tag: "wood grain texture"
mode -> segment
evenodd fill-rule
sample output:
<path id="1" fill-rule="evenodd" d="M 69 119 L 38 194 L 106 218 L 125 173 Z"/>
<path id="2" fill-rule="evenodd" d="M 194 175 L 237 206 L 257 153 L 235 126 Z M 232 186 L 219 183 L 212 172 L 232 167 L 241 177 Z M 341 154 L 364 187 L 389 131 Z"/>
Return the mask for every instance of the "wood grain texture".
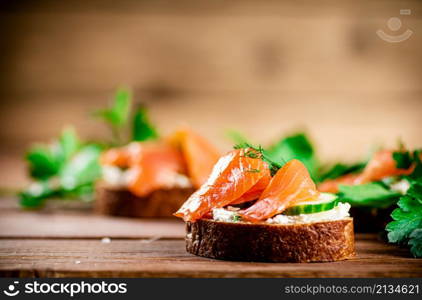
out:
<path id="1" fill-rule="evenodd" d="M 342 262 L 330 263 L 295 264 L 261 263 L 246 263 L 212 260 L 191 255 L 186 252 L 184 239 L 185 231 L 184 223 L 178 220 L 132 219 L 94 216 L 87 209 L 51 208 L 33 212 L 24 212 L 16 207 L 16 198 L 0 198 L 0 276 L 47 277 L 75 277 L 79 276 L 88 277 L 296 277 L 422 277 L 422 260 L 412 259 L 408 250 L 381 242 L 374 234 L 356 234 L 356 258 Z M 110 243 L 100 242 L 105 237 L 112 238 Z"/>
<path id="2" fill-rule="evenodd" d="M 125 239 L 142 238 L 183 238 L 185 234 L 185 227 L 183 222 L 177 218 L 133 218 L 117 217 L 94 215 L 92 207 L 92 203 L 85 203 L 78 201 L 50 200 L 42 209 L 30 211 L 21 209 L 18 204 L 18 199 L 13 196 L 6 197 L 0 195 L 0 238 L 26 238 L 30 239 L 43 238 L 67 238 L 72 239 L 77 238 L 90 239 L 88 238 L 100 239 L 105 237 Z"/>
<path id="3" fill-rule="evenodd" d="M 422 261 L 408 257 L 408 252 L 376 240 L 374 235 L 358 235 L 356 244 L 357 250 L 357 257 L 351 260 L 332 263 L 295 264 L 271 263 L 245 263 L 213 260 L 194 256 L 189 254 L 185 251 L 185 242 L 181 240 L 113 240 L 106 245 L 97 240 L 38 240 L 2 239 L 0 243 L 0 276 L 51 277 L 198 277 L 418 277 L 422 276 Z"/>
<path id="4" fill-rule="evenodd" d="M 14 3 L 0 11 L 0 32 L 4 41 L 0 61 L 0 137 L 5 145 L 0 151 L 8 153 L 21 153 L 30 142 L 47 140 L 56 135 L 64 124 L 75 124 L 84 137 L 103 137 L 107 135 L 105 128 L 87 117 L 90 112 L 105 105 L 116 85 L 127 84 L 134 88 L 137 102 L 149 104 L 153 120 L 164 133 L 186 121 L 225 150 L 231 145 L 223 139 L 224 128 L 236 128 L 244 131 L 258 143 L 267 143 L 292 128 L 309 128 L 316 141 L 323 146 L 318 149 L 324 158 L 343 157 L 353 159 L 363 157 L 373 144 L 394 144 L 399 136 L 412 147 L 422 144 L 420 118 L 422 111 L 421 91 L 422 65 L 420 55 L 422 48 L 422 3 L 417 1 L 343 1 L 326 0 L 317 4 L 291 1 L 200 1 L 144 1 L 122 0 L 117 4 L 112 1 L 89 1 L 75 0 L 71 4 L 60 1 Z M 403 26 L 399 33 L 408 28 L 414 31 L 413 37 L 402 43 L 390 44 L 378 38 L 375 33 L 378 28 L 387 31 L 386 22 L 391 16 L 401 16 Z M 412 12 L 410 16 L 399 15 L 400 8 L 409 8 Z M 15 183 L 1 180 L 0 185 Z M 32 125 L 28 131 L 28 119 Z"/>
<path id="5" fill-rule="evenodd" d="M 121 82 L 135 86 L 146 91 L 164 91 L 173 92 L 200 91 L 204 92 L 223 91 L 303 90 L 310 91 L 340 90 L 345 91 L 412 91 L 418 88 L 421 63 L 417 58 L 422 46 L 421 37 L 416 34 L 400 47 L 386 43 L 376 36 L 375 31 L 381 28 L 385 30 L 387 19 L 406 5 L 414 11 L 410 16 L 403 19 L 404 25 L 411 28 L 416 32 L 422 28 L 421 5 L 418 1 L 407 1 L 399 5 L 393 2 L 367 2 L 325 1 L 319 5 L 272 1 L 264 4 L 257 1 L 238 2 L 206 1 L 200 6 L 188 0 L 179 5 L 161 1 L 152 4 L 147 1 L 131 1 L 125 0 L 116 5 L 97 5 L 77 0 L 72 5 L 54 1 L 22 7 L 16 4 L 15 11 L 2 13 L 3 26 L 14 29 L 3 32 L 8 39 L 7 58 L 14 63 L 4 61 L 9 84 L 4 92 L 21 94 L 25 92 L 44 93 L 50 92 L 103 91 Z"/>
<path id="6" fill-rule="evenodd" d="M 0 238 L 28 238 L 32 239 L 37 238 L 94 238 L 99 240 L 103 237 L 118 238 L 122 239 L 163 237 L 164 238 L 182 238 L 184 235 L 184 223 L 176 219 L 159 220 L 155 219 L 140 219 L 113 217 L 96 216 L 89 213 L 83 214 L 67 213 L 69 214 L 54 214 L 39 212 L 9 212 L 0 215 Z"/>
<path id="7" fill-rule="evenodd" d="M 169 133 L 178 126 L 186 122 L 224 151 L 231 149 L 232 142 L 225 138 L 224 131 L 228 128 L 238 129 L 245 133 L 253 142 L 265 145 L 279 138 L 284 134 L 297 130 L 307 129 L 315 142 L 318 154 L 325 161 L 365 159 L 370 149 L 377 146 L 395 147 L 399 136 L 410 148 L 422 146 L 421 126 L 422 104 L 422 93 L 406 94 L 403 100 L 399 93 L 372 94 L 323 92 L 317 93 L 295 92 L 277 93 L 227 93 L 223 95 L 192 95 L 175 99 L 169 96 L 161 101 L 152 101 L 150 107 L 151 116 L 163 134 Z M 82 95 L 60 95 L 42 96 L 30 95 L 31 102 L 17 102 L 0 111 L 1 121 L 8 130 L 0 130 L 0 138 L 5 141 L 5 145 L 0 151 L 0 161 L 4 167 L 0 169 L 0 187 L 22 187 L 27 181 L 23 153 L 32 141 L 48 141 L 59 134 L 61 126 L 73 123 L 83 137 L 110 138 L 106 127 L 90 119 L 87 115 L 96 108 L 103 106 L 109 94 L 103 93 L 92 96 Z M 32 121 L 31 130 L 27 130 L 27 121 L 29 117 Z M 56 97 L 64 101 L 55 102 Z"/>
<path id="8" fill-rule="evenodd" d="M 0 32 L 2 39 L 0 62 L 0 138 L 3 142 L 0 151 L 0 187 L 16 188 L 28 183 L 22 154 L 30 142 L 47 141 L 58 134 L 64 124 L 74 124 L 84 138 L 108 137 L 105 127 L 88 118 L 91 111 L 105 105 L 116 85 L 127 84 L 134 88 L 137 103 L 144 102 L 150 107 L 152 118 L 162 132 L 167 133 L 185 121 L 226 151 L 232 144 L 223 138 L 224 128 L 242 129 L 254 142 L 266 144 L 294 128 L 309 128 L 322 159 L 357 159 L 363 157 L 373 144 L 392 146 L 400 136 L 411 147 L 421 146 L 422 92 L 421 88 L 422 66 L 420 55 L 422 48 L 422 3 L 415 0 L 395 1 L 345 1 L 325 0 L 318 3 L 290 1 L 176 1 L 96 0 L 90 1 L 76 0 L 71 2 L 59 1 L 8 1 L 0 6 Z M 339 263 L 295 264 L 236 263 L 210 260 L 189 255 L 184 249 L 184 224 L 178 221 L 136 220 L 91 216 L 88 210 L 63 209 L 59 214 L 53 211 L 21 212 L 16 206 L 16 198 L 6 203 L 0 200 L 0 276 L 115 276 L 258 277 L 319 276 L 384 277 L 422 276 L 422 261 L 410 258 L 407 250 L 384 244 L 371 235 L 358 235 L 356 259 Z M 377 29 L 388 30 L 385 22 L 404 8 L 412 9 L 412 15 L 402 17 L 403 29 L 410 28 L 415 34 L 406 42 L 394 44 L 383 42 L 374 34 Z M 111 244 L 100 243 L 101 237 L 112 237 Z"/>

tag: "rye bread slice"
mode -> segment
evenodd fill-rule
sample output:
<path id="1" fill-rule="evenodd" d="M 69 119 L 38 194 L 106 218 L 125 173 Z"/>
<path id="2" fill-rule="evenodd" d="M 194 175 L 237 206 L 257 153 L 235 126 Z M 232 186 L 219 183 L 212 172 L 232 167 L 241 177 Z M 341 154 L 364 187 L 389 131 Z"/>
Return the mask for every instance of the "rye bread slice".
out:
<path id="1" fill-rule="evenodd" d="M 340 220 L 305 224 L 283 225 L 262 223 L 256 224 L 241 222 L 232 223 L 216 221 L 208 219 L 202 219 L 195 222 L 187 222 L 186 227 L 186 248 L 189 253 L 200 256 L 217 259 L 241 261 L 286 262 L 326 262 L 344 260 L 355 256 L 353 221 L 352 217 Z"/>
<path id="2" fill-rule="evenodd" d="M 144 197 L 139 197 L 133 194 L 128 189 L 110 187 L 103 183 L 99 183 L 96 187 L 95 193 L 94 212 L 99 214 L 116 216 L 135 217 L 171 217 L 174 212 L 179 208 L 194 191 L 194 188 L 179 188 L 163 189 L 157 190 Z"/>

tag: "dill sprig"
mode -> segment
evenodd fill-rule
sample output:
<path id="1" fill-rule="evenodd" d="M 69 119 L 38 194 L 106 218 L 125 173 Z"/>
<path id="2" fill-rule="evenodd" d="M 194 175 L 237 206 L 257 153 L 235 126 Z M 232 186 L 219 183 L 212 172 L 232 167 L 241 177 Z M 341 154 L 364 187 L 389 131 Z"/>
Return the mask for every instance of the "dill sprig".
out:
<path id="1" fill-rule="evenodd" d="M 270 170 L 272 176 L 276 175 L 275 174 L 285 163 L 284 159 L 281 158 L 282 162 L 283 163 L 276 162 L 271 159 L 270 158 L 265 152 L 264 148 L 260 145 L 256 146 L 254 146 L 248 143 L 235 144 L 234 149 L 246 149 L 250 148 L 254 151 L 248 150 L 244 153 L 244 156 L 251 158 L 257 158 L 261 159 L 266 162 L 269 166 Z"/>

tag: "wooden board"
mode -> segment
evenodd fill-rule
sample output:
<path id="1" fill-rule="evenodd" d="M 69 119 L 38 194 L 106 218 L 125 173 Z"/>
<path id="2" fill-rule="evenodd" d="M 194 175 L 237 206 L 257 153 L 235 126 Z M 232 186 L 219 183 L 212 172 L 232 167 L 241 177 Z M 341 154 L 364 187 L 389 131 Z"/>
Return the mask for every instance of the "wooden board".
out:
<path id="1" fill-rule="evenodd" d="M 146 218 L 142 219 L 136 218 L 112 217 L 92 214 L 91 204 L 77 202 L 63 203 L 63 200 L 53 201 L 46 207 L 40 210 L 30 211 L 25 211 L 19 208 L 17 199 L 14 197 L 0 197 L 0 238 L 26 238 L 30 239 L 39 238 L 81 238 L 85 239 L 89 238 L 98 239 L 105 237 L 125 239 L 140 238 L 182 238 L 184 235 L 184 223 L 180 220 L 176 218 L 164 218 L 158 219 Z"/>
<path id="2" fill-rule="evenodd" d="M 376 235 L 360 234 L 356 235 L 357 258 L 347 261 L 331 263 L 292 264 L 231 262 L 213 260 L 194 256 L 185 252 L 184 237 L 184 223 L 178 220 L 117 218 L 93 215 L 88 207 L 74 205 L 73 207 L 51 207 L 38 211 L 21 211 L 16 204 L 16 198 L 0 198 L 0 276 L 50 277 L 68 277 L 72 276 L 95 277 L 413 277 L 422 276 L 422 260 L 411 258 L 407 249 L 401 249 L 393 245 L 389 245 L 379 240 Z M 109 242 L 104 242 L 103 237 L 111 238 Z"/>
<path id="3" fill-rule="evenodd" d="M 74 124 L 83 138 L 110 138 L 107 128 L 89 118 L 91 112 L 106 105 L 116 85 L 123 84 L 133 87 L 136 102 L 145 102 L 150 109 L 152 119 L 161 132 L 168 132 L 181 123 L 187 123 L 226 151 L 233 143 L 225 140 L 223 132 L 227 128 L 239 129 L 254 142 L 264 144 L 297 127 L 308 128 L 318 145 L 317 150 L 323 159 L 364 159 L 372 145 L 395 146 L 399 136 L 410 148 L 422 145 L 420 130 L 422 61 L 420 57 L 422 46 L 422 2 L 417 0 L 391 1 L 349 1 L 345 0 L 303 1 L 191 1 L 147 1 L 75 0 L 68 3 L 64 1 L 5 1 L 5 9 L 0 12 L 0 32 L 4 46 L 0 58 L 0 92 L 3 96 L 0 105 L 0 138 L 4 145 L 0 151 L 18 155 L 19 160 L 30 143 L 51 140 L 65 124 Z M 15 165 L 1 159 L 0 184 L 19 185 L 9 179 L 23 166 L 22 161 Z M 386 43 L 374 33 L 379 29 L 398 36 L 408 28 L 415 33 L 404 43 Z M 403 27 L 397 32 L 388 31 L 387 22 L 393 16 L 400 17 Z M 400 9 L 411 9 L 411 15 L 400 16 Z"/>
<path id="4" fill-rule="evenodd" d="M 102 243 L 98 240 L 70 240 L 62 239 L 58 240 L 46 239 L 33 240 L 17 239 L 3 239 L 0 243 L 0 276 L 61 277 L 77 276 L 96 277 L 418 277 L 422 276 L 422 261 L 410 258 L 407 251 L 398 249 L 394 246 L 384 244 L 376 240 L 374 235 L 358 235 L 357 244 L 357 258 L 347 261 L 330 263 L 292 264 L 233 262 L 213 260 L 194 256 L 185 252 L 183 240 L 113 240 L 109 243 Z"/>
<path id="5" fill-rule="evenodd" d="M 99 238 L 103 237 L 120 238 L 148 238 L 152 237 L 175 238 L 181 238 L 184 234 L 184 223 L 178 220 L 166 219 L 140 219 L 109 217 L 84 214 L 73 214 L 67 215 L 47 214 L 26 212 L 24 213 L 11 213 L 6 215 L 2 215 L 0 221 L 0 238 L 85 238 Z"/>
<path id="6" fill-rule="evenodd" d="M 421 38 L 416 34 L 422 26 L 420 18 L 421 3 L 415 0 L 398 4 L 393 1 L 378 3 L 339 1 L 329 0 L 317 5 L 311 2 L 298 4 L 293 1 L 243 1 L 239 2 L 215 1 L 205 2 L 200 5 L 191 0 L 176 4 L 165 1 L 119 1 L 118 7 L 80 0 L 69 5 L 60 0 L 24 7 L 17 5 L 14 13 L 0 11 L 3 37 L 8 42 L 4 57 L 0 62 L 7 74 L 1 77 L 5 81 L 3 93 L 19 94 L 47 94 L 53 92 L 70 93 L 104 91 L 119 83 L 134 85 L 150 96 L 177 96 L 191 92 L 209 93 L 225 91 L 245 91 L 252 92 L 293 90 L 322 91 L 330 90 L 345 91 L 419 91 L 420 60 Z M 404 44 L 393 46 L 378 38 L 374 32 L 378 29 L 386 29 L 386 21 L 393 16 L 399 16 L 399 10 L 404 7 L 412 8 L 410 16 L 402 17 L 403 29 L 410 28 L 416 33 Z"/>

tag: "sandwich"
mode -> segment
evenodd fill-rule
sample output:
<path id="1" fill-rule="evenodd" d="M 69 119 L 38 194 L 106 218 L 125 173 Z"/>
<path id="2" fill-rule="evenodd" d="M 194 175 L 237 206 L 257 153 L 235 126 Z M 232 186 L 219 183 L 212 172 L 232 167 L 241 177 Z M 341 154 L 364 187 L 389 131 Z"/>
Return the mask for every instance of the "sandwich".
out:
<path id="1" fill-rule="evenodd" d="M 299 160 L 293 159 L 284 163 L 276 162 L 268 158 L 262 149 L 248 145 L 241 145 L 218 160 L 206 182 L 190 196 L 175 214 L 186 222 L 186 248 L 189 253 L 209 258 L 240 261 L 288 262 L 323 262 L 343 260 L 351 258 L 355 255 L 353 221 L 349 216 L 350 204 L 339 202 L 334 194 L 319 192 L 306 167 Z"/>
<path id="2" fill-rule="evenodd" d="M 396 150 L 381 150 L 376 152 L 360 172 L 350 172 L 322 182 L 318 187 L 320 191 L 336 193 L 340 201 L 345 201 L 351 204 L 351 212 L 356 224 L 355 229 L 361 231 L 370 231 L 379 232 L 381 237 L 388 242 L 409 248 L 412 255 L 418 258 L 422 257 L 422 149 L 407 151 L 402 145 Z"/>
<path id="3" fill-rule="evenodd" d="M 410 182 L 408 177 L 412 174 L 415 168 L 415 163 L 411 163 L 411 155 L 403 149 L 399 149 L 395 151 L 384 149 L 374 153 L 369 161 L 365 164 L 363 168 L 357 172 L 350 172 L 324 181 L 317 186 L 320 192 L 336 193 L 341 200 L 352 204 L 351 213 L 355 220 L 355 229 L 360 232 L 377 232 L 384 231 L 385 227 L 391 220 L 391 214 L 396 207 L 397 203 L 402 196 L 406 194 L 410 187 Z"/>
<path id="4" fill-rule="evenodd" d="M 219 153 L 209 142 L 188 128 L 184 128 L 161 140 L 150 142 L 133 142 L 126 146 L 107 150 L 100 156 L 100 163 L 102 167 L 102 178 L 96 185 L 96 193 L 94 209 L 98 214 L 132 217 L 170 217 L 175 210 L 191 195 L 193 191 L 204 183 L 213 166 L 218 159 Z"/>

